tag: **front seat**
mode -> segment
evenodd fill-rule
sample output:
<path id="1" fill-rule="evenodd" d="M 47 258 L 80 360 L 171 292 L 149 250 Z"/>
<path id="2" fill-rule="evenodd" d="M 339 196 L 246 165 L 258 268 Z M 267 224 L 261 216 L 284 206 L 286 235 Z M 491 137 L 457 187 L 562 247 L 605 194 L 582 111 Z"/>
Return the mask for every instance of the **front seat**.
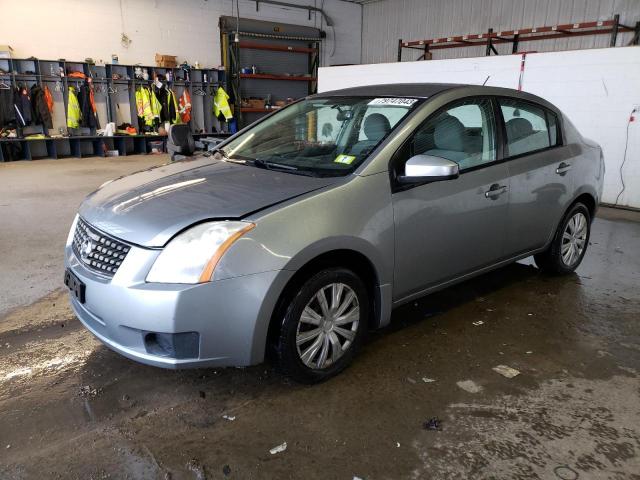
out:
<path id="1" fill-rule="evenodd" d="M 446 116 L 444 119 L 436 124 L 433 137 L 435 148 L 425 152 L 426 154 L 445 158 L 459 163 L 460 168 L 466 168 L 472 165 L 465 164 L 465 160 L 469 159 L 470 155 L 466 151 L 466 131 L 464 126 L 460 120 L 453 116 Z"/>
<path id="2" fill-rule="evenodd" d="M 171 161 L 182 160 L 187 156 L 191 156 L 195 150 L 195 141 L 188 124 L 176 124 L 170 126 L 168 131 L 167 150 L 171 157 Z"/>
<path id="3" fill-rule="evenodd" d="M 391 130 L 391 126 L 387 117 L 380 113 L 373 113 L 365 118 L 363 126 L 363 132 L 367 140 L 358 141 L 352 148 L 350 154 L 355 155 L 366 154 L 378 144 Z"/>

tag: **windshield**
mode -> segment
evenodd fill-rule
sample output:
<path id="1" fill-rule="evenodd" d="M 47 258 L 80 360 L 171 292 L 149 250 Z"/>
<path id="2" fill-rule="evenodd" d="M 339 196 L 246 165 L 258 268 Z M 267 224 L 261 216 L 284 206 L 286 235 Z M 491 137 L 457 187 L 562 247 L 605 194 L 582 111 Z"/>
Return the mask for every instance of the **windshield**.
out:
<path id="1" fill-rule="evenodd" d="M 276 113 L 225 145 L 221 152 L 228 159 L 242 161 L 263 168 L 279 169 L 293 173 L 323 176 L 344 175 L 353 171 L 410 111 L 420 100 L 412 98 L 338 97 L 305 99 Z"/>

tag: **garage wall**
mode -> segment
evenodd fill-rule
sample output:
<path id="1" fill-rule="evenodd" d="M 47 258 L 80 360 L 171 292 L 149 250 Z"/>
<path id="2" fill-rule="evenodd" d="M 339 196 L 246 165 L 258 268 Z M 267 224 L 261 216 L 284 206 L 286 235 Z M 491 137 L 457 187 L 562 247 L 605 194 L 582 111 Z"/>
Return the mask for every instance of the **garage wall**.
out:
<path id="1" fill-rule="evenodd" d="M 527 55 L 523 83 L 523 90 L 539 95 L 559 107 L 571 120 L 583 135 L 596 141 L 602 146 L 606 165 L 603 199 L 605 203 L 614 203 L 622 189 L 620 171 L 626 151 L 626 161 L 622 170 L 626 189 L 619 199 L 618 205 L 640 208 L 640 47 L 628 47 L 531 54 Z M 487 85 L 517 88 L 520 71 L 521 55 L 498 56 L 457 59 L 321 68 L 319 74 L 319 92 L 354 86 L 400 82 L 441 82 L 481 84 L 487 80 Z M 633 108 L 638 108 L 634 122 L 628 122 Z"/>
<path id="2" fill-rule="evenodd" d="M 363 5 L 362 64 L 397 61 L 398 39 L 415 40 L 464 34 L 483 33 L 490 29 L 503 30 L 594 20 L 612 19 L 615 13 L 621 14 L 621 23 L 634 25 L 640 18 L 640 1 L 636 0 L 383 0 Z M 522 42 L 520 48 L 529 51 L 553 51 L 604 47 L 609 45 L 609 36 L 586 36 L 568 39 L 532 42 Z M 472 47 L 438 50 L 433 52 L 433 59 L 471 57 L 484 55 L 484 47 Z M 404 49 L 402 59 L 415 60 L 421 52 Z M 628 32 L 618 36 L 618 46 L 625 45 L 632 36 Z M 497 50 L 502 53 L 510 53 L 511 44 L 496 45 Z"/>
<path id="3" fill-rule="evenodd" d="M 210 67 L 221 65 L 218 20 L 221 15 L 232 15 L 232 0 L 25 0 L 19 1 L 7 0 L 2 2 L 0 18 L 0 43 L 13 46 L 17 59 L 32 56 L 44 59 L 65 58 L 71 60 L 83 60 L 88 57 L 110 63 L 112 54 L 118 54 L 120 63 L 155 65 L 155 53 L 177 55 L 179 61 L 200 62 L 203 66 Z M 323 65 L 357 63 L 360 59 L 360 36 L 361 6 L 337 0 L 325 0 L 323 9 L 335 23 L 335 27 L 327 27 L 319 14 L 312 13 L 310 20 L 307 11 L 264 4 L 260 4 L 258 12 L 254 1 L 240 0 L 240 13 L 242 17 L 317 27 L 327 31 L 327 38 L 324 43 Z M 321 0 L 285 0 L 289 3 L 320 6 Z M 120 35 L 123 30 L 133 41 L 126 49 L 120 44 Z"/>

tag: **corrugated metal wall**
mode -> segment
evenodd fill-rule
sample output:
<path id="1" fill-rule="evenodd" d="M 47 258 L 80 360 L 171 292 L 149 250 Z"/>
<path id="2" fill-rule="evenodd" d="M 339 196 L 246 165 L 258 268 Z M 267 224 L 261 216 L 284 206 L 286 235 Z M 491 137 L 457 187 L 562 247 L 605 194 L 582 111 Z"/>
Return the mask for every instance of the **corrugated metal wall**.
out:
<path id="1" fill-rule="evenodd" d="M 383 0 L 363 5 L 362 63 L 375 63 L 397 61 L 398 39 L 415 40 L 473 33 L 484 33 L 491 27 L 496 31 L 585 21 L 611 19 L 617 12 L 621 17 L 621 23 L 633 26 L 640 18 L 640 0 Z M 609 35 L 597 35 L 555 40 L 521 43 L 520 50 L 535 51 L 547 51 L 568 50 L 609 46 Z M 484 55 L 484 47 L 471 47 L 439 50 L 433 52 L 433 59 L 469 57 Z M 420 55 L 419 51 L 404 49 L 403 60 L 414 60 Z M 618 35 L 618 45 L 625 45 L 631 38 L 630 33 Z M 503 44 L 495 46 L 500 53 L 511 53 L 511 44 Z"/>

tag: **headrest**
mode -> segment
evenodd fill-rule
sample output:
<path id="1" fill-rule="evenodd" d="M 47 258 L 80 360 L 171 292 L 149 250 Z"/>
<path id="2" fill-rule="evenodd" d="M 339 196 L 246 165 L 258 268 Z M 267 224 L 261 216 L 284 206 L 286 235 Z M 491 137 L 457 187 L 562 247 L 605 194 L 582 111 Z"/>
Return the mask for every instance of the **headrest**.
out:
<path id="1" fill-rule="evenodd" d="M 434 131 L 434 143 L 437 149 L 455 151 L 461 152 L 465 151 L 464 145 L 465 129 L 461 121 L 454 116 L 449 115 L 437 124 Z"/>
<path id="2" fill-rule="evenodd" d="M 378 113 L 374 113 L 365 118 L 364 124 L 364 133 L 368 140 L 379 141 L 388 134 L 391 129 L 389 121 L 383 114 Z"/>
<path id="3" fill-rule="evenodd" d="M 508 139 L 512 141 L 524 138 L 534 133 L 532 123 L 526 119 L 522 118 L 513 118 L 505 123 Z"/>

